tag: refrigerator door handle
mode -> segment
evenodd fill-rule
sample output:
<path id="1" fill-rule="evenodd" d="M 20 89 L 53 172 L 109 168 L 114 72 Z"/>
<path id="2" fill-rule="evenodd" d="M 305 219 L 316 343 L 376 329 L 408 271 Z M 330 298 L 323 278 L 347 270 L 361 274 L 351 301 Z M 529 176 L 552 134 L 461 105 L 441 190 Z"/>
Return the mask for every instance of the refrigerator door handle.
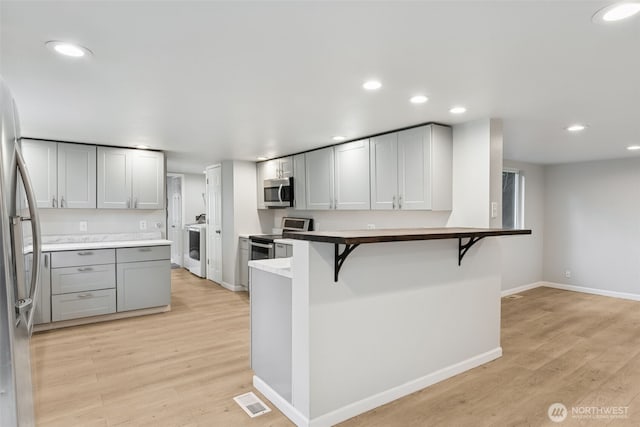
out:
<path id="1" fill-rule="evenodd" d="M 31 281 L 29 290 L 30 294 L 28 299 L 31 300 L 27 322 L 27 326 L 29 334 L 32 332 L 36 301 L 39 293 L 38 284 L 39 286 L 40 264 L 42 250 L 41 241 L 40 222 L 36 203 L 36 199 L 31 180 L 29 176 L 27 168 L 19 147 L 16 147 L 16 153 L 17 167 L 23 181 L 27 200 L 29 208 L 30 220 L 32 232 L 33 262 Z M 21 257 L 24 251 L 16 252 L 16 258 Z M 22 241 L 20 241 L 18 246 L 22 247 Z"/>

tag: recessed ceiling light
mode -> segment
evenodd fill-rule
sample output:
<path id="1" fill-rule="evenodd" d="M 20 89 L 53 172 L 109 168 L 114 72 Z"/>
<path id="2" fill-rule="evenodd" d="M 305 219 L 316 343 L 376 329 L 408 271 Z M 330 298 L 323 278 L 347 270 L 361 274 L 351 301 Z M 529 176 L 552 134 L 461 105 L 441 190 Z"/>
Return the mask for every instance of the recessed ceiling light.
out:
<path id="1" fill-rule="evenodd" d="M 576 132 L 583 131 L 586 127 L 585 125 L 579 124 L 575 124 L 567 127 L 566 130 L 570 132 Z"/>
<path id="2" fill-rule="evenodd" d="M 466 112 L 466 108 L 461 106 L 455 106 L 450 109 L 449 112 L 453 114 L 461 114 Z"/>
<path id="3" fill-rule="evenodd" d="M 347 138 L 344 136 L 334 136 L 331 138 L 335 141 L 343 141 Z"/>
<path id="4" fill-rule="evenodd" d="M 633 151 L 640 150 L 640 145 L 632 145 L 627 147 L 627 150 Z"/>
<path id="5" fill-rule="evenodd" d="M 620 21 L 630 17 L 640 12 L 640 2 L 624 2 L 620 3 L 616 3 L 605 7 L 601 9 L 593 16 L 592 20 L 597 23 L 607 23 Z"/>
<path id="6" fill-rule="evenodd" d="M 66 56 L 79 58 L 80 57 L 92 55 L 91 51 L 85 47 L 78 45 L 66 42 L 58 41 L 47 41 L 45 45 L 59 54 Z"/>
<path id="7" fill-rule="evenodd" d="M 261 156 L 257 157 L 258 162 L 259 161 L 262 161 L 267 160 L 267 157 Z"/>
<path id="8" fill-rule="evenodd" d="M 376 90 L 382 87 L 382 83 L 376 80 L 368 80 L 370 81 L 366 81 L 363 85 L 363 88 L 367 90 Z"/>
<path id="9" fill-rule="evenodd" d="M 424 103 L 428 101 L 428 97 L 427 97 L 423 95 L 417 95 L 410 98 L 410 102 L 416 104 Z"/>
<path id="10" fill-rule="evenodd" d="M 146 145 L 142 144 L 137 144 L 139 145 L 135 145 L 135 148 L 140 149 L 149 149 L 150 147 Z"/>

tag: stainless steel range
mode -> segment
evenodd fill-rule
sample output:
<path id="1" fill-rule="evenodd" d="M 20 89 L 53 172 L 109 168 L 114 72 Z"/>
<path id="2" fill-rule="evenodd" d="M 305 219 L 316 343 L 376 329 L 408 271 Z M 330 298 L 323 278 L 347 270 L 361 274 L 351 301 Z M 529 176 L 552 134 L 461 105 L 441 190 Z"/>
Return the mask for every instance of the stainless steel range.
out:
<path id="1" fill-rule="evenodd" d="M 250 235 L 250 260 L 275 258 L 275 245 L 274 240 L 282 238 L 282 234 L 266 234 L 262 235 Z M 281 227 L 283 231 L 313 231 L 313 219 L 309 218 L 303 218 L 283 217 L 282 220 Z"/>

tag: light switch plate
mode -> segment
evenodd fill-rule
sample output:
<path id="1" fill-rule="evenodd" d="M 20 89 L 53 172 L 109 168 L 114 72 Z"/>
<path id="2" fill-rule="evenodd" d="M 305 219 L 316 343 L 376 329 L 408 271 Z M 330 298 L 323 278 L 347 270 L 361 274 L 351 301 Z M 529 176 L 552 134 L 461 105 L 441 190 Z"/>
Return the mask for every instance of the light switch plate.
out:
<path id="1" fill-rule="evenodd" d="M 86 221 L 80 221 L 79 226 L 79 230 L 82 231 L 86 232 L 88 229 L 88 222 Z"/>
<path id="2" fill-rule="evenodd" d="M 147 224 L 146 220 L 142 220 L 139 222 L 140 230 L 146 230 L 147 228 Z"/>
<path id="3" fill-rule="evenodd" d="M 496 202 L 491 202 L 491 218 L 497 218 L 498 214 L 498 203 Z"/>

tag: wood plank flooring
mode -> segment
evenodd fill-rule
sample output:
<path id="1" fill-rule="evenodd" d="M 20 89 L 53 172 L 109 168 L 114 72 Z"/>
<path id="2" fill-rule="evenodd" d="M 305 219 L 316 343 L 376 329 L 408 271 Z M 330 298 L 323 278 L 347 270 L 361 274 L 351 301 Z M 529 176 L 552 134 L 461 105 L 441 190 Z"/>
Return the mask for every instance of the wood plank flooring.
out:
<path id="1" fill-rule="evenodd" d="M 33 375 L 38 426 L 182 426 L 288 426 L 293 425 L 270 403 L 271 413 L 251 420 L 235 403 L 231 397 L 252 390 L 252 372 L 249 367 L 249 301 L 246 293 L 232 293 L 182 270 L 172 270 L 172 312 L 39 333 L 32 340 Z M 546 288 L 539 288 L 522 293 L 523 298 L 502 300 L 502 358 L 344 422 L 342 426 L 504 426 L 585 425 L 640 426 L 640 303 Z M 627 420 L 580 420 L 569 418 L 561 424 L 553 424 L 547 416 L 547 408 L 556 401 L 571 406 L 629 406 Z"/>

